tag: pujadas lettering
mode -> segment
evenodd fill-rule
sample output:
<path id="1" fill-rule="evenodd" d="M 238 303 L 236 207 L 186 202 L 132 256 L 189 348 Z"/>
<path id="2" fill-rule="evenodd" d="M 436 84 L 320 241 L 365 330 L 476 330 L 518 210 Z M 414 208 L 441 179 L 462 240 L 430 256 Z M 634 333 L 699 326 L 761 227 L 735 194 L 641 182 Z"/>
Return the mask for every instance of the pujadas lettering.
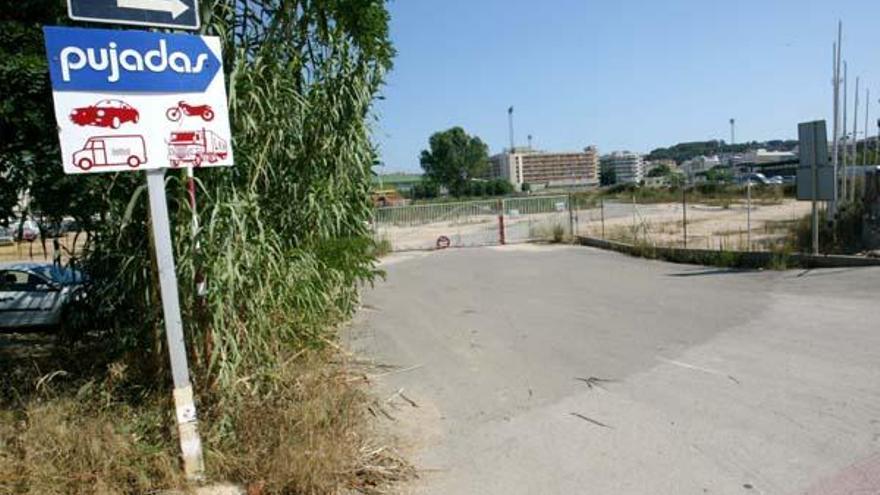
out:
<path id="1" fill-rule="evenodd" d="M 96 71 L 107 71 L 107 82 L 117 82 L 120 78 L 120 71 L 133 72 L 149 71 L 154 72 L 163 72 L 169 69 L 175 72 L 183 74 L 196 74 L 201 73 L 208 58 L 208 54 L 204 53 L 197 54 L 195 64 L 186 53 L 178 51 L 168 53 L 166 40 L 160 39 L 158 48 L 149 50 L 143 53 L 134 49 L 125 49 L 119 52 L 117 42 L 110 42 L 106 48 L 82 48 L 74 46 L 67 46 L 60 51 L 60 62 L 63 81 L 67 82 L 71 81 L 71 73 L 82 69 L 87 66 Z"/>

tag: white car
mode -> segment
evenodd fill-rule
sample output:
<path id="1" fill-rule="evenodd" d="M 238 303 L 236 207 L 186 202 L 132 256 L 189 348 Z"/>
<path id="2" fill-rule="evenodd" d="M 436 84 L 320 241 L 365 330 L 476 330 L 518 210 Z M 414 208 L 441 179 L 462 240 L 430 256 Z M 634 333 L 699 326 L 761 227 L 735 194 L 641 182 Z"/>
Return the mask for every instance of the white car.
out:
<path id="1" fill-rule="evenodd" d="M 14 239 L 11 228 L 7 228 L 0 226 L 0 246 L 6 246 L 14 244 Z"/>
<path id="2" fill-rule="evenodd" d="M 68 307 L 84 298 L 84 276 L 79 271 L 49 263 L 15 263 L 11 264 L 0 264 L 0 331 L 52 330 L 62 328 L 68 316 Z"/>

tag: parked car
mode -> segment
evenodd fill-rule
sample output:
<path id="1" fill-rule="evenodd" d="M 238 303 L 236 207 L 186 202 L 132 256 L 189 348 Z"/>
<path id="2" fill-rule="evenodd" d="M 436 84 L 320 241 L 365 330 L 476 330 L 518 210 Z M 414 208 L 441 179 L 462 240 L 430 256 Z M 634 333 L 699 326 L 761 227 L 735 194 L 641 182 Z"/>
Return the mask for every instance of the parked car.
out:
<path id="1" fill-rule="evenodd" d="M 4 227 L 0 226 L 0 246 L 5 246 L 14 244 L 14 238 L 11 227 L 9 228 Z"/>
<path id="2" fill-rule="evenodd" d="M 760 173 L 751 173 L 742 176 L 739 180 L 741 185 L 747 185 L 751 182 L 751 185 L 767 185 L 771 183 L 764 174 Z"/>
<path id="3" fill-rule="evenodd" d="M 78 125 L 83 126 L 109 127 L 117 130 L 122 124 L 128 122 L 137 123 L 139 120 L 139 112 L 128 104 L 120 100 L 109 99 L 99 101 L 93 105 L 73 109 L 70 115 L 71 121 Z"/>
<path id="4" fill-rule="evenodd" d="M 28 219 L 23 222 L 15 221 L 10 227 L 11 230 L 16 240 L 23 241 L 33 241 L 39 238 L 41 234 L 41 231 L 38 224 L 34 220 Z"/>
<path id="5" fill-rule="evenodd" d="M 0 331 L 54 330 L 60 329 L 69 317 L 72 306 L 85 300 L 85 277 L 80 271 L 50 263 L 13 263 L 0 265 Z"/>

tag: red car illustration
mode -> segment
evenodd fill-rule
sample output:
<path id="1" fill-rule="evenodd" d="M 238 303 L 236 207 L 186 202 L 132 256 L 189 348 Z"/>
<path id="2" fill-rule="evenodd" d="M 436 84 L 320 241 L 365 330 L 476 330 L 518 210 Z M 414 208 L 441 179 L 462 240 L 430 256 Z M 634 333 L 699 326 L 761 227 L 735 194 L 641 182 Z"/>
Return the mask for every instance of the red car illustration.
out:
<path id="1" fill-rule="evenodd" d="M 194 131 L 179 131 L 171 133 L 171 138 L 168 144 L 168 157 L 172 166 L 176 167 L 185 162 L 191 162 L 196 167 L 201 166 L 204 160 L 213 163 L 227 158 L 228 154 L 227 142 L 210 130 L 201 129 Z"/>
<path id="2" fill-rule="evenodd" d="M 128 122 L 137 123 L 139 120 L 139 112 L 134 108 L 121 100 L 109 99 L 99 101 L 93 105 L 85 107 L 75 108 L 70 115 L 70 119 L 76 124 L 82 126 L 109 127 L 117 130 L 124 123 Z"/>

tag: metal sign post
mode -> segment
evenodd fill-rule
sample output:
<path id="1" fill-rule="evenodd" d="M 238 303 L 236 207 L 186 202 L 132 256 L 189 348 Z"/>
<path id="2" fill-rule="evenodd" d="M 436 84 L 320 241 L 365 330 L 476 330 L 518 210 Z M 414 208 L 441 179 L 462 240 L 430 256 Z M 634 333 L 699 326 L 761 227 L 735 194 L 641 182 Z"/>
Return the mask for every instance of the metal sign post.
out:
<path id="1" fill-rule="evenodd" d="M 812 202 L 812 255 L 819 255 L 818 201 L 834 201 L 836 196 L 835 186 L 837 178 L 833 166 L 829 166 L 828 146 L 826 125 L 824 121 L 817 121 L 799 124 L 800 159 L 797 177 L 797 200 L 807 200 Z"/>
<path id="2" fill-rule="evenodd" d="M 179 301 L 178 289 L 169 222 L 163 169 L 146 171 L 151 216 L 158 268 L 166 335 L 174 387 L 174 399 L 180 442 L 185 474 L 191 481 L 203 478 L 204 466 L 201 442 L 197 427 L 197 419 L 192 386 L 190 381 Z"/>

